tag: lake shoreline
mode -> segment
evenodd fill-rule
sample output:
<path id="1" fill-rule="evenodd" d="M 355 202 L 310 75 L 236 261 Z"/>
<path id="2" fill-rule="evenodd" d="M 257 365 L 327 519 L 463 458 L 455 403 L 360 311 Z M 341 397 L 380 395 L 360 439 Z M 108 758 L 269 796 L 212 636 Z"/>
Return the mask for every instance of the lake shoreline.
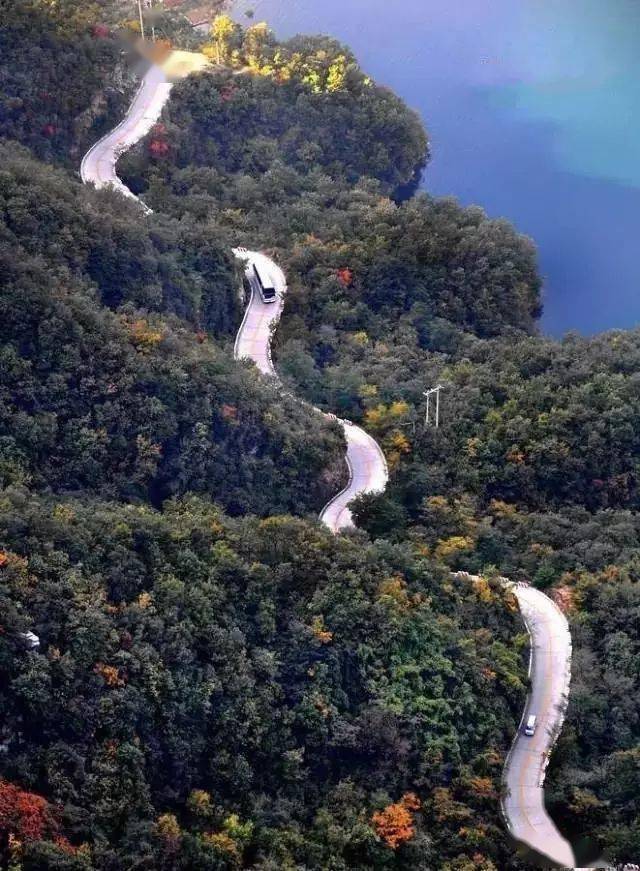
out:
<path id="1" fill-rule="evenodd" d="M 640 190 L 618 181 L 581 172 L 576 156 L 577 170 L 562 164 L 559 148 L 573 130 L 572 102 L 565 107 L 560 97 L 576 78 L 572 65 L 587 69 L 592 58 L 599 59 L 607 22 L 593 16 L 607 11 L 599 0 L 593 4 L 592 18 L 579 22 L 585 38 L 572 60 L 563 49 L 574 21 L 564 0 L 554 13 L 545 12 L 545 31 L 530 21 L 527 2 L 518 13 L 504 0 L 488 1 L 481 16 L 473 3 L 463 1 L 455 12 L 437 0 L 426 10 L 415 0 L 401 0 L 400 8 L 391 11 L 379 0 L 326 1 L 321 8 L 308 0 L 259 0 L 255 2 L 229 2 L 228 9 L 243 25 L 265 20 L 282 39 L 297 33 L 327 33 L 350 47 L 368 72 L 418 111 L 431 139 L 433 154 L 419 187 L 433 197 L 452 196 L 465 205 L 479 205 L 490 217 L 504 218 L 536 242 L 544 285 L 541 330 L 552 338 L 576 331 L 584 335 L 633 327 L 640 323 L 640 265 L 632 255 L 640 203 Z M 579 104 L 586 118 L 588 90 Z M 250 7 L 256 12 L 250 21 L 243 12 Z M 367 14 L 367 35 L 362 30 L 362 16 Z M 545 83 L 558 81 L 555 91 Z"/>

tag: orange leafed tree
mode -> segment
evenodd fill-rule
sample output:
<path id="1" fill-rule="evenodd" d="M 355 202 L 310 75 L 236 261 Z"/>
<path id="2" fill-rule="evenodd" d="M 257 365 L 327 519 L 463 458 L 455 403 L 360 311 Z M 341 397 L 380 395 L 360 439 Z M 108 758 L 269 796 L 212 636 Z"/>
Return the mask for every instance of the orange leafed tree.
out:
<path id="1" fill-rule="evenodd" d="M 337 275 L 339 280 L 343 286 L 348 287 L 352 285 L 353 281 L 353 273 L 351 269 L 347 267 L 344 267 L 337 270 Z"/>
<path id="2" fill-rule="evenodd" d="M 121 677 L 119 669 L 115 666 L 107 665 L 103 663 L 97 663 L 94 667 L 94 672 L 102 677 L 107 685 L 110 687 L 121 687 L 125 685 L 126 681 Z"/>
<path id="3" fill-rule="evenodd" d="M 377 834 L 391 849 L 396 849 L 403 843 L 413 838 L 415 834 L 414 822 L 412 812 L 420 809 L 421 805 L 419 798 L 413 793 L 406 793 L 400 802 L 392 804 L 380 811 L 373 814 L 372 821 Z"/>

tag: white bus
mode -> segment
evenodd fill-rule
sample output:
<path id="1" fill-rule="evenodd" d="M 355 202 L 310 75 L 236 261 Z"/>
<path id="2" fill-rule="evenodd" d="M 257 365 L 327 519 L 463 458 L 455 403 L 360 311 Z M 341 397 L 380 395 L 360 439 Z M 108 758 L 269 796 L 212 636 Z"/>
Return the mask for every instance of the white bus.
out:
<path id="1" fill-rule="evenodd" d="M 253 266 L 253 270 L 255 278 L 257 282 L 262 300 L 266 303 L 271 303 L 276 301 L 276 292 L 271 279 L 267 276 L 263 267 L 257 265 L 254 261 Z"/>

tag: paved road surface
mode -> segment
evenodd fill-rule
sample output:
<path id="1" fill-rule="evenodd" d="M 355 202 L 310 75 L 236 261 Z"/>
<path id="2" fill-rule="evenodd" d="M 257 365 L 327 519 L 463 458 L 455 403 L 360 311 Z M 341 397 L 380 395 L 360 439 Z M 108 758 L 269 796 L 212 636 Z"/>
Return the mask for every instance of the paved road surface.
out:
<path id="1" fill-rule="evenodd" d="M 515 837 L 562 866 L 571 867 L 575 864 L 570 846 L 562 837 L 545 811 L 542 784 L 544 776 L 544 755 L 551 750 L 563 719 L 562 704 L 569 690 L 571 642 L 566 620 L 548 597 L 533 588 L 514 587 L 522 613 L 532 637 L 532 689 L 524 720 L 531 712 L 538 716 L 537 732 L 531 739 L 520 733 L 515 739 L 505 772 L 506 793 L 504 809 L 510 830 Z M 162 71 L 155 67 L 149 70 L 123 122 L 94 146 L 83 159 L 81 170 L 82 180 L 99 186 L 112 185 L 127 196 L 136 198 L 117 177 L 115 167 L 118 156 L 146 135 L 159 116 L 169 96 L 171 85 Z M 347 455 L 351 476 L 349 485 L 326 506 L 320 518 L 335 532 L 353 524 L 348 504 L 358 493 L 384 490 L 387 482 L 386 464 L 377 443 L 360 428 L 342 420 L 348 447 Z M 280 297 L 274 304 L 264 304 L 254 291 L 236 340 L 235 357 L 250 357 L 265 375 L 275 376 L 269 349 L 272 329 L 281 315 L 286 284 L 284 275 L 277 265 L 263 254 L 236 249 L 234 253 L 247 261 L 247 271 L 258 258 L 272 276 Z"/>
<path id="2" fill-rule="evenodd" d="M 575 864 L 572 848 L 559 832 L 545 809 L 543 785 L 549 751 L 561 729 L 569 691 L 571 651 L 571 638 L 566 618 L 546 595 L 532 587 L 514 586 L 513 590 L 532 640 L 531 675 L 531 688 L 523 719 L 523 724 L 531 713 L 537 716 L 536 731 L 532 737 L 525 736 L 521 728 L 512 747 L 505 770 L 504 780 L 507 790 L 503 803 L 504 812 L 512 835 L 563 867 L 573 868 Z"/>
<path id="3" fill-rule="evenodd" d="M 236 256 L 246 262 L 245 273 L 252 292 L 242 323 L 237 334 L 234 349 L 234 355 L 236 359 L 248 358 L 253 360 L 259 370 L 265 375 L 277 377 L 271 358 L 270 348 L 272 331 L 280 319 L 284 303 L 284 295 L 287 289 L 285 276 L 280 268 L 269 258 L 260 252 L 248 251 L 242 248 L 237 248 L 232 250 Z M 254 262 L 260 267 L 263 274 L 270 277 L 276 290 L 276 302 L 264 303 L 261 298 L 253 271 Z"/>
<path id="4" fill-rule="evenodd" d="M 281 316 L 286 285 L 286 280 L 282 270 L 263 253 L 234 248 L 235 255 L 247 262 L 245 273 L 252 289 L 252 294 L 235 342 L 234 354 L 237 359 L 251 358 L 262 373 L 275 377 L 276 373 L 271 359 L 270 348 L 272 332 Z M 347 444 L 347 463 L 349 467 L 350 477 L 347 487 L 333 498 L 321 512 L 320 518 L 334 533 L 354 525 L 348 505 L 359 493 L 379 492 L 385 489 L 388 478 L 386 462 L 377 442 L 357 425 L 335 418 L 342 424 Z M 254 262 L 258 264 L 263 272 L 271 278 L 277 293 L 277 300 L 273 303 L 263 303 L 252 270 Z"/>
<path id="5" fill-rule="evenodd" d="M 388 480 L 388 473 L 385 458 L 377 442 L 361 428 L 351 423 L 342 421 L 347 442 L 347 461 L 351 478 L 346 488 L 329 502 L 320 514 L 320 518 L 334 533 L 354 525 L 352 516 L 348 505 L 358 494 L 382 492 L 386 487 Z"/>
<path id="6" fill-rule="evenodd" d="M 114 187 L 125 196 L 136 199 L 135 195 L 123 184 L 116 174 L 115 168 L 118 157 L 146 135 L 157 121 L 168 98 L 172 87 L 162 70 L 156 66 L 152 66 L 147 73 L 123 121 L 89 150 L 83 159 L 80 170 L 82 181 L 86 183 L 92 183 L 98 188 L 110 185 Z"/>

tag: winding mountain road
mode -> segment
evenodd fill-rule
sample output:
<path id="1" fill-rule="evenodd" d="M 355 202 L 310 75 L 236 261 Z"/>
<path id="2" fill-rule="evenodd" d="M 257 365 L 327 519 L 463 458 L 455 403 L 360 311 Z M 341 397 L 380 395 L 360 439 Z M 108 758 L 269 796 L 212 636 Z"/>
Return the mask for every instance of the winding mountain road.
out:
<path id="1" fill-rule="evenodd" d="M 246 262 L 245 274 L 251 288 L 251 297 L 235 341 L 234 354 L 236 359 L 251 358 L 262 373 L 277 378 L 270 351 L 272 334 L 283 310 L 286 288 L 286 279 L 280 267 L 263 253 L 236 248 L 234 254 Z M 387 464 L 378 443 L 361 428 L 350 422 L 328 415 L 342 425 L 347 445 L 346 459 L 349 470 L 349 482 L 343 490 L 330 500 L 320 514 L 320 519 L 335 533 L 354 524 L 348 505 L 358 494 L 380 492 L 385 489 L 388 479 Z M 252 267 L 254 263 L 258 264 L 266 275 L 270 277 L 277 294 L 276 301 L 272 303 L 264 303 L 257 288 Z"/>
<path id="2" fill-rule="evenodd" d="M 522 723 L 531 712 L 537 716 L 538 724 L 534 737 L 525 736 L 520 726 L 505 764 L 503 810 L 509 830 L 515 838 L 561 867 L 575 867 L 572 848 L 559 832 L 545 809 L 543 783 L 548 759 L 562 725 L 569 690 L 571 651 L 571 640 L 566 620 L 554 603 L 540 591 L 524 586 L 512 585 L 531 639 L 531 686 Z M 81 179 L 98 187 L 112 186 L 126 196 L 137 199 L 118 177 L 115 168 L 118 157 L 147 134 L 158 118 L 170 95 L 171 85 L 163 71 L 157 67 L 151 67 L 122 122 L 92 147 L 81 162 Z M 252 294 L 236 339 L 234 352 L 236 359 L 250 358 L 264 375 L 277 378 L 270 354 L 271 337 L 283 309 L 286 280 L 282 270 L 263 253 L 234 248 L 235 255 L 245 261 L 247 277 L 252 287 Z M 348 421 L 339 421 L 343 427 L 347 444 L 347 462 L 350 474 L 348 485 L 327 504 L 319 517 L 334 533 L 353 525 L 349 504 L 357 494 L 383 491 L 389 478 L 381 448 L 364 430 Z M 258 261 L 272 278 L 277 291 L 277 301 L 265 305 L 253 283 L 251 265 Z"/>
<path id="3" fill-rule="evenodd" d="M 149 132 L 158 119 L 169 97 L 172 86 L 162 69 L 157 66 L 152 66 L 145 75 L 124 119 L 118 125 L 95 144 L 86 154 L 81 162 L 80 173 L 83 183 L 93 183 L 97 188 L 111 186 L 127 197 L 139 200 L 122 182 L 116 174 L 115 167 L 119 156 L 134 145 Z"/>
<path id="4" fill-rule="evenodd" d="M 521 725 L 505 765 L 504 781 L 506 788 L 503 800 L 503 811 L 513 837 L 564 867 L 573 867 L 575 863 L 572 847 L 560 833 L 545 809 L 543 784 L 551 750 L 561 730 L 569 694 L 571 654 L 571 638 L 566 618 L 552 600 L 537 589 L 527 586 L 511 585 L 531 639 L 530 678 L 530 690 Z M 523 734 L 522 727 L 529 715 L 536 715 L 537 721 L 535 733 L 530 737 Z"/>

